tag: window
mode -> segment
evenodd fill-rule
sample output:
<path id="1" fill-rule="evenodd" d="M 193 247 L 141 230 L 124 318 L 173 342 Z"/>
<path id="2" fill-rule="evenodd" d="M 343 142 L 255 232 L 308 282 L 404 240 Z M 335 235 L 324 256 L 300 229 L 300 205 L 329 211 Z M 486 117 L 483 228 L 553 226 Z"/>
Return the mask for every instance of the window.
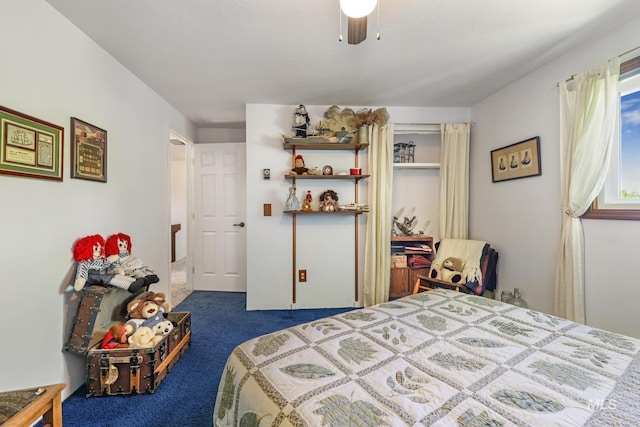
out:
<path id="1" fill-rule="evenodd" d="M 620 92 L 620 124 L 616 141 L 613 146 L 609 171 L 602 191 L 583 216 L 584 218 L 605 219 L 640 219 L 640 57 L 621 63 L 619 88 Z"/>

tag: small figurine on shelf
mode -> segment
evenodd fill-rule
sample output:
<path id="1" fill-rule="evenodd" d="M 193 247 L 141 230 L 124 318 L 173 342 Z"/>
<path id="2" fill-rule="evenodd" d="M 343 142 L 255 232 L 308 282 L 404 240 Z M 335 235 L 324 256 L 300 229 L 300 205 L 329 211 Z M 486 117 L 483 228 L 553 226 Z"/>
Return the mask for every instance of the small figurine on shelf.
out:
<path id="1" fill-rule="evenodd" d="M 404 210 L 403 206 L 393 217 L 393 222 L 392 226 L 396 227 L 397 231 L 392 227 L 392 235 L 396 235 L 413 236 L 417 234 L 413 230 L 417 223 L 417 218 L 413 214 L 415 210 L 415 207 L 411 208 L 407 216 L 401 221 L 399 219 Z M 423 228 L 424 230 L 428 226 L 428 222 Z"/>
<path id="2" fill-rule="evenodd" d="M 289 195 L 286 201 L 285 206 L 285 210 L 288 211 L 299 211 L 300 209 L 300 202 L 297 197 L 296 194 L 296 189 L 295 185 L 290 187 L 289 188 Z"/>
<path id="3" fill-rule="evenodd" d="M 296 137 L 307 138 L 307 130 L 310 123 L 310 119 L 305 106 L 301 104 L 295 109 L 293 124 L 292 127 L 296 132 Z"/>
<path id="4" fill-rule="evenodd" d="M 312 206 L 313 200 L 312 196 L 311 191 L 307 191 L 303 204 L 302 209 L 304 211 L 312 211 Z"/>
<path id="5" fill-rule="evenodd" d="M 302 156 L 302 155 L 299 154 L 295 156 L 294 161 L 294 168 L 291 169 L 291 175 L 307 175 L 309 170 L 309 169 L 305 167 L 305 162 Z"/>
<path id="6" fill-rule="evenodd" d="M 333 212 L 338 210 L 338 196 L 336 192 L 332 190 L 327 190 L 320 194 L 320 209 L 325 212 Z"/>

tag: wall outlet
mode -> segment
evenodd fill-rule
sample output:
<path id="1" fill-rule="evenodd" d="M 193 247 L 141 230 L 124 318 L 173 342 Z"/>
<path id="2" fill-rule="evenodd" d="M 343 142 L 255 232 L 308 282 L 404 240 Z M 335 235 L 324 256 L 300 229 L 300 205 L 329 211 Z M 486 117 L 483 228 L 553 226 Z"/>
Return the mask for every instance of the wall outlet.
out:
<path id="1" fill-rule="evenodd" d="M 305 270 L 299 270 L 298 275 L 298 281 L 301 282 L 306 282 L 307 280 L 307 271 Z"/>

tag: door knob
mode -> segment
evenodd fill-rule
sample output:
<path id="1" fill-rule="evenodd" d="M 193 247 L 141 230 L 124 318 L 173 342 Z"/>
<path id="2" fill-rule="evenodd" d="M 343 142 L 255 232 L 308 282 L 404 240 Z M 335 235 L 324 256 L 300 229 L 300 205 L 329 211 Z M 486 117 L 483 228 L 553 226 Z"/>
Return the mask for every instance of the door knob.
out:
<path id="1" fill-rule="evenodd" d="M 245 224 L 244 222 L 239 222 L 241 223 L 233 224 L 234 226 L 238 226 L 242 228 L 243 226 L 244 228 Z"/>

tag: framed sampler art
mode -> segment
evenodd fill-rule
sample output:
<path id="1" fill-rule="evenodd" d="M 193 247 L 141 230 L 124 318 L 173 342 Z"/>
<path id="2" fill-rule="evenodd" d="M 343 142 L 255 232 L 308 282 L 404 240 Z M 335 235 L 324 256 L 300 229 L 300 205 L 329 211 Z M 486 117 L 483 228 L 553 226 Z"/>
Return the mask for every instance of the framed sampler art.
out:
<path id="1" fill-rule="evenodd" d="M 514 144 L 491 151 L 492 182 L 496 182 L 534 176 L 541 175 L 540 146 L 540 138 L 538 136 L 518 142 Z"/>
<path id="2" fill-rule="evenodd" d="M 5 107 L 0 107 L 0 173 L 4 174 L 60 181 L 63 181 L 63 158 L 64 128 L 59 126 L 13 110 Z"/>
<path id="3" fill-rule="evenodd" d="M 101 182 L 107 182 L 107 131 L 76 118 L 72 116 L 71 121 L 71 178 L 83 179 Z"/>

